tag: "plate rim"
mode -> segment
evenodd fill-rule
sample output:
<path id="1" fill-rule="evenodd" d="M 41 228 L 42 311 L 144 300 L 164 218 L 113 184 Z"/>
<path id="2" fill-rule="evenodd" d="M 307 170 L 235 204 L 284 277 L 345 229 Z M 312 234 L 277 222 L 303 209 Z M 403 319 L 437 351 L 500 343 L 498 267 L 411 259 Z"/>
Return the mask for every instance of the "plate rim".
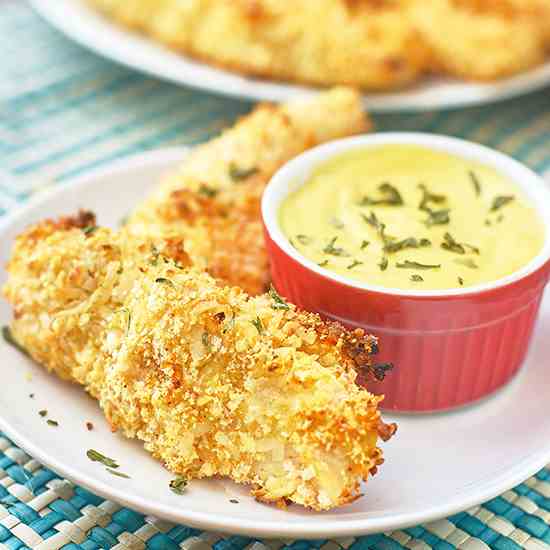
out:
<path id="1" fill-rule="evenodd" d="M 469 491 L 465 496 L 459 496 L 441 506 L 432 506 L 419 512 L 411 512 L 375 518 L 351 519 L 333 521 L 325 519 L 322 513 L 318 513 L 319 522 L 307 522 L 295 521 L 285 524 L 277 524 L 273 521 L 246 520 L 182 508 L 174 508 L 162 503 L 151 504 L 144 496 L 127 495 L 125 491 L 98 480 L 87 474 L 79 473 L 77 468 L 50 454 L 33 443 L 31 439 L 8 422 L 0 412 L 0 430 L 34 458 L 61 476 L 103 497 L 144 513 L 163 518 L 176 523 L 198 528 L 248 536 L 314 539 L 368 535 L 428 523 L 466 510 L 501 494 L 535 474 L 550 462 L 550 445 L 537 454 L 524 460 L 505 472 L 500 473 L 481 488 Z M 118 172 L 134 166 L 159 164 L 179 161 L 189 149 L 185 147 L 169 147 L 144 152 L 127 156 L 66 181 L 39 193 L 0 221 L 0 235 L 14 224 L 24 221 L 27 214 L 57 194 L 62 194 L 68 189 L 74 190 L 91 184 L 94 179 L 112 174 L 114 178 Z M 515 383 L 521 383 L 521 375 Z"/>
<path id="2" fill-rule="evenodd" d="M 202 71 L 202 77 L 193 79 L 191 74 L 180 76 L 161 67 L 153 67 L 129 58 L 116 49 L 99 42 L 87 39 L 85 30 L 88 26 L 84 18 L 66 16 L 66 9 L 85 10 L 96 15 L 90 7 L 84 5 L 83 0 L 58 0 L 50 2 L 42 0 L 29 0 L 30 4 L 38 15 L 77 44 L 107 59 L 145 74 L 182 86 L 186 86 L 223 96 L 256 101 L 284 101 L 297 96 L 309 95 L 323 89 L 295 83 L 251 77 L 219 68 L 172 51 L 151 39 L 115 25 L 105 19 L 100 22 L 105 31 L 115 37 L 120 33 L 155 48 L 159 54 L 178 57 L 185 72 Z M 363 102 L 366 108 L 374 113 L 416 113 L 426 111 L 449 110 L 499 102 L 526 94 L 550 85 L 550 57 L 546 62 L 528 71 L 491 83 L 477 83 L 456 81 L 455 85 L 472 88 L 474 92 L 472 97 L 457 97 L 438 102 L 432 96 L 422 97 L 422 90 L 416 90 L 420 97 L 414 98 L 414 88 L 397 91 L 363 94 Z M 408 97 L 409 92 L 413 92 L 413 97 Z M 441 76 L 441 82 L 445 82 L 445 78 Z M 453 79 L 446 79 L 453 84 Z"/>

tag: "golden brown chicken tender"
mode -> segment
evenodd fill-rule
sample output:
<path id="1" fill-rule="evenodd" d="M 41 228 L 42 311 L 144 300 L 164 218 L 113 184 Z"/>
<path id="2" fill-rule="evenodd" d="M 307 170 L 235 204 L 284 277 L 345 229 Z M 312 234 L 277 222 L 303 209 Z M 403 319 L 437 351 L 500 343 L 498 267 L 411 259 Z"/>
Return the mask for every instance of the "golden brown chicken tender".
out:
<path id="1" fill-rule="evenodd" d="M 370 126 L 357 93 L 349 89 L 339 88 L 308 99 L 298 100 L 281 106 L 263 105 L 212 141 L 194 148 L 178 170 L 164 181 L 151 197 L 138 207 L 128 220 L 127 227 L 133 234 L 162 238 L 184 238 L 186 250 L 197 268 L 205 269 L 213 276 L 231 285 L 238 285 L 250 294 L 260 294 L 267 289 L 270 277 L 260 212 L 260 201 L 265 186 L 273 174 L 281 165 L 306 149 L 322 142 L 367 131 Z"/>
<path id="2" fill-rule="evenodd" d="M 182 2 L 175 0 L 134 0 L 123 2 L 112 0 L 91 0 L 94 5 L 110 17 L 123 24 L 140 30 L 176 49 L 219 66 L 253 75 L 318 84 L 337 84 L 379 89 L 400 87 L 414 80 L 426 67 L 427 50 L 403 12 L 407 0 L 302 0 L 294 2 L 282 2 L 278 0 L 189 0 Z"/>
<path id="3" fill-rule="evenodd" d="M 411 16 L 423 39 L 430 49 L 436 71 L 467 79 L 480 80 L 493 80 L 521 72 L 543 62 L 546 54 L 543 28 L 539 20 L 523 10 L 505 10 L 504 6 L 475 0 L 430 0 L 430 2 L 418 2 L 411 6 Z"/>
<path id="4" fill-rule="evenodd" d="M 9 280 L 2 291 L 13 307 L 12 337 L 37 361 L 60 376 L 83 385 L 100 404 L 113 428 L 145 442 L 145 448 L 174 472 L 193 479 L 221 475 L 253 486 L 253 492 L 261 501 L 293 502 L 322 511 L 354 500 L 358 495 L 360 481 L 368 478 L 384 460 L 376 441 L 391 437 L 396 426 L 383 424 L 377 407 L 380 399 L 357 384 L 358 374 L 374 370 L 370 359 L 377 350 L 376 339 L 358 330 L 351 332 L 287 304 L 274 293 L 252 298 L 237 288 L 221 287 L 209 275 L 184 266 L 190 262 L 179 240 L 171 240 L 156 248 L 150 241 L 95 227 L 93 217 L 83 212 L 79 217 L 35 225 L 18 237 L 8 266 Z"/>
<path id="5" fill-rule="evenodd" d="M 460 5 L 487 13 L 496 13 L 509 18 L 530 18 L 535 24 L 538 30 L 541 31 L 546 45 L 550 45 L 550 0 L 454 0 Z M 516 39 L 510 36 L 510 39 Z"/>

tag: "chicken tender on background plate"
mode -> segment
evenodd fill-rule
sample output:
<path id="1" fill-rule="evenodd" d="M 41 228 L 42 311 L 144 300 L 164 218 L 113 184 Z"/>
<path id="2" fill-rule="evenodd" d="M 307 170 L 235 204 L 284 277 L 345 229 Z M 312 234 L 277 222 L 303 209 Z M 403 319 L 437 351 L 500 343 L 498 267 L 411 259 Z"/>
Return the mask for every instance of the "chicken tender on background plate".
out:
<path id="1" fill-rule="evenodd" d="M 414 23 L 421 33 L 423 39 L 433 53 L 434 71 L 440 72 L 467 79 L 480 80 L 493 80 L 522 72 L 543 62 L 546 55 L 544 22 L 535 16 L 536 11 L 528 11 L 525 7 L 518 9 L 506 0 L 502 2 L 477 0 L 432 0 L 419 2 L 411 6 L 411 12 Z"/>
<path id="2" fill-rule="evenodd" d="M 184 238 L 186 250 L 196 267 L 229 284 L 239 286 L 250 294 L 258 294 L 266 291 L 270 280 L 267 254 L 265 250 L 260 210 L 260 202 L 263 191 L 272 174 L 287 161 L 307 149 L 322 142 L 367 131 L 370 125 L 362 107 L 359 94 L 349 89 L 339 88 L 310 98 L 298 100 L 280 106 L 262 105 L 217 138 L 193 149 L 183 161 L 179 170 L 169 176 L 152 196 L 139 206 L 128 220 L 127 227 L 133 234 L 162 238 Z"/>
<path id="3" fill-rule="evenodd" d="M 113 0 L 89 0 L 95 7 L 117 22 L 145 33 L 175 49 L 217 66 L 251 75 L 317 85 L 351 85 L 374 91 L 402 88 L 431 73 L 446 74 L 472 80 L 493 80 L 524 71 L 544 61 L 550 41 L 550 2 L 546 0 L 301 0 L 294 2 L 282 2 L 277 0 L 131 0 L 124 2 Z"/>
<path id="4" fill-rule="evenodd" d="M 321 511 L 350 502 L 359 496 L 359 483 L 375 473 L 383 458 L 376 441 L 391 437 L 396 426 L 383 424 L 377 407 L 381 399 L 358 385 L 358 377 L 383 374 L 384 366 L 374 367 L 371 360 L 377 349 L 376 339 L 358 330 L 350 332 L 311 313 L 298 312 L 273 292 L 252 298 L 238 288 L 222 287 L 207 274 L 185 266 L 190 262 L 179 240 L 169 240 L 157 248 L 148 240 L 95 227 L 93 216 L 82 212 L 79 217 L 37 224 L 18 237 L 8 267 L 9 279 L 3 290 L 13 309 L 12 337 L 31 357 L 63 378 L 81 384 L 98 401 L 113 429 L 139 440 L 172 471 L 192 479 L 224 475 L 237 482 L 251 484 L 257 499 L 279 503 L 294 502 Z"/>
<path id="5" fill-rule="evenodd" d="M 415 80 L 427 67 L 427 49 L 403 12 L 409 0 L 301 0 L 294 2 L 282 2 L 278 0 L 194 0 L 183 2 L 175 0 L 134 0 L 123 2 L 112 0 L 91 0 L 92 4 L 113 19 L 129 27 L 145 32 L 161 42 L 192 56 L 218 66 L 252 75 L 324 85 L 344 84 L 380 90 L 401 87 Z"/>

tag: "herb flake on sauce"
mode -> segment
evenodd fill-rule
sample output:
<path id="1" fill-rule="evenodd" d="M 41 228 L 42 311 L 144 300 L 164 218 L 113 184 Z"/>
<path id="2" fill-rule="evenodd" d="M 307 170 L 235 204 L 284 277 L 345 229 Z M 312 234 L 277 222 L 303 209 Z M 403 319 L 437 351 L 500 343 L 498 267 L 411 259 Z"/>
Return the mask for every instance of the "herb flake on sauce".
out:
<path id="1" fill-rule="evenodd" d="M 373 199 L 367 196 L 363 197 L 360 203 L 360 206 L 376 206 L 374 205 L 383 206 L 381 205 L 390 206 L 399 206 L 404 204 L 403 198 L 398 190 L 388 182 L 385 182 L 378 186 L 378 190 L 381 196 L 379 199 Z"/>
<path id="2" fill-rule="evenodd" d="M 349 257 L 350 255 L 346 250 L 340 247 L 336 247 L 335 244 L 338 238 L 339 237 L 335 236 L 331 240 L 323 250 L 324 253 L 336 256 L 343 257 Z"/>
<path id="3" fill-rule="evenodd" d="M 442 264 L 424 264 L 414 261 L 406 260 L 403 262 L 395 264 L 397 268 L 410 269 L 428 270 L 433 269 L 440 269 Z"/>
<path id="4" fill-rule="evenodd" d="M 498 196 L 494 198 L 491 206 L 490 211 L 493 212 L 497 211 L 504 206 L 515 200 L 515 197 L 511 195 L 504 195 L 502 196 Z"/>

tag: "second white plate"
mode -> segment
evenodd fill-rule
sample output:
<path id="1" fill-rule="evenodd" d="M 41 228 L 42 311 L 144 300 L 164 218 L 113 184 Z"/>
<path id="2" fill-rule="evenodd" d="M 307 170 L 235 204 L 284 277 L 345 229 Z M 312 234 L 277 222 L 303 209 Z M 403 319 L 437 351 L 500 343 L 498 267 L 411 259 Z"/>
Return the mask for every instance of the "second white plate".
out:
<path id="1" fill-rule="evenodd" d="M 173 52 L 147 38 L 118 27 L 99 15 L 87 5 L 86 0 L 30 0 L 36 10 L 45 19 L 73 40 L 103 56 L 138 70 L 176 83 L 230 96 L 256 100 L 285 101 L 296 95 L 312 93 L 314 88 L 286 83 L 245 77 L 203 63 Z M 528 72 L 493 83 L 485 84 L 466 83 L 461 81 L 441 77 L 425 79 L 408 89 L 396 92 L 364 95 L 365 105 L 369 110 L 377 112 L 407 110 L 413 111 L 452 108 L 494 102 L 526 93 L 550 84 L 550 60 L 547 63 Z"/>
<path id="2" fill-rule="evenodd" d="M 548 296 L 544 302 L 532 349 L 522 374 L 502 392 L 471 408 L 440 415 L 385 417 L 399 423 L 398 435 L 384 446 L 386 463 L 364 489 L 365 496 L 352 504 L 330 512 L 314 513 L 293 505 L 286 511 L 254 501 L 245 488 L 223 480 L 192 481 L 184 495 L 178 497 L 169 490 L 168 483 L 172 476 L 145 452 L 139 442 L 131 441 L 111 432 L 96 403 L 78 387 L 62 382 L 0 340 L 0 361 L 4 391 L 0 391 L 0 429 L 31 455 L 60 474 L 102 496 L 143 512 L 203 529 L 267 537 L 320 538 L 382 532 L 431 521 L 468 508 L 501 493 L 526 479 L 550 461 L 550 372 L 548 368 L 550 323 L 550 300 Z M 29 224 L 43 218 L 72 213 L 82 207 L 98 212 L 100 224 L 116 227 L 129 210 L 153 187 L 163 173 L 181 161 L 185 151 L 172 149 L 155 151 L 119 161 L 110 166 L 80 178 L 38 197 L 0 224 L 0 265 L 6 265 L 15 236 Z M 131 479 L 114 478 L 102 467 L 85 456 L 90 447 L 116 459 Z M 0 299 L 0 325 L 8 324 L 11 315 L 8 305 Z M 60 422 L 58 427 L 49 426 L 37 412 L 47 408 L 50 418 Z M 89 420 L 96 426 L 90 433 L 85 425 Z M 0 273 L 0 285 L 6 280 L 4 269 Z"/>

